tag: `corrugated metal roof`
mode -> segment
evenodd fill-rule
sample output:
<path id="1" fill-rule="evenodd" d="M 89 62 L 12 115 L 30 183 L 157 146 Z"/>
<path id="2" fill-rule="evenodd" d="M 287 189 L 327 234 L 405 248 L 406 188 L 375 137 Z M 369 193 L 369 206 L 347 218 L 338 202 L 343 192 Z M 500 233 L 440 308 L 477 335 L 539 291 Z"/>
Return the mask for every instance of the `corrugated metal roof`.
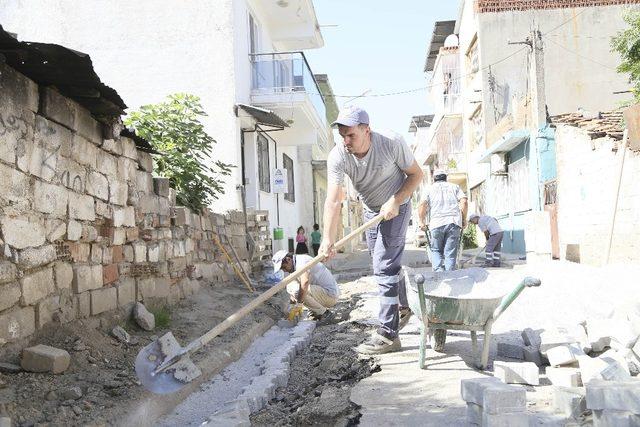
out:
<path id="1" fill-rule="evenodd" d="M 272 111 L 259 107 L 251 105 L 243 104 L 238 103 L 236 107 L 241 109 L 248 113 L 255 119 L 258 124 L 260 124 L 276 128 L 283 129 L 289 126 L 285 121 Z M 237 116 L 237 109 L 236 114 Z"/>
<path id="2" fill-rule="evenodd" d="M 0 54 L 6 64 L 18 71 L 40 85 L 47 86 L 55 86 L 61 94 L 77 102 L 90 111 L 92 115 L 98 119 L 102 118 L 115 117 L 122 115 L 127 107 L 116 91 L 102 83 L 98 76 L 95 72 L 89 55 L 54 44 L 30 42 L 22 42 L 6 31 L 0 25 Z"/>
<path id="3" fill-rule="evenodd" d="M 434 115 L 417 115 L 412 117 L 408 132 L 412 133 L 417 131 L 417 128 L 422 128 L 431 126 L 432 120 L 433 122 Z"/>
<path id="4" fill-rule="evenodd" d="M 445 39 L 454 32 L 456 20 L 450 20 L 448 21 L 436 21 L 434 27 L 433 33 L 428 48 L 424 69 L 425 72 L 432 71 L 434 67 L 440 48 L 444 46 Z"/>

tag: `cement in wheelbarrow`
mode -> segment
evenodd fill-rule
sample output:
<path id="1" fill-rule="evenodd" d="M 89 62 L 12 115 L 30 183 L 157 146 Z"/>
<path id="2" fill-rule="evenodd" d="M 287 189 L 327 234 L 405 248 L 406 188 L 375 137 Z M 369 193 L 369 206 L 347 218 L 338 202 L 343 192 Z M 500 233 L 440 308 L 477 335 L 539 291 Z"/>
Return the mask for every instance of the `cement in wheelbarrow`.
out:
<path id="1" fill-rule="evenodd" d="M 428 331 L 441 329 L 470 330 L 474 354 L 477 349 L 476 331 L 484 331 L 483 349 L 480 362 L 475 365 L 484 370 L 488 363 L 488 353 L 492 324 L 520 293 L 527 286 L 538 286 L 540 281 L 533 278 L 525 278 L 519 285 L 507 281 L 507 275 L 498 271 L 490 271 L 476 267 L 448 272 L 434 272 L 428 269 L 414 269 L 405 267 L 404 272 L 409 304 L 412 310 L 423 322 L 420 356 L 420 366 L 426 368 L 424 357 Z M 419 295 L 419 286 L 416 280 L 418 276 L 425 279 L 422 285 L 424 292 L 425 315 L 423 317 Z"/>

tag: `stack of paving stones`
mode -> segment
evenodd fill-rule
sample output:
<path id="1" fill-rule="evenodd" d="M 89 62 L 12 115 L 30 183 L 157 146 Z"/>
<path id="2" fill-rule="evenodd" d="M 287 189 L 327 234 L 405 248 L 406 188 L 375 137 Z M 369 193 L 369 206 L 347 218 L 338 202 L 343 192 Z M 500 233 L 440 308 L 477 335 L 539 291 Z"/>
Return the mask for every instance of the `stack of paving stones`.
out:
<path id="1" fill-rule="evenodd" d="M 269 261 L 272 257 L 272 242 L 269 230 L 268 210 L 248 210 L 247 215 L 247 229 L 255 244 L 255 248 L 251 260 L 251 267 L 253 271 L 261 269 L 264 263 Z"/>
<path id="2" fill-rule="evenodd" d="M 524 345 L 509 343 L 498 344 L 499 355 L 519 362 L 494 362 L 494 376 L 507 383 L 538 385 L 538 367 L 544 367 L 546 379 L 553 385 L 555 412 L 573 420 L 583 419 L 591 414 L 595 426 L 640 426 L 640 379 L 637 374 L 640 369 L 640 314 L 635 307 L 614 311 L 608 318 L 598 317 L 591 318 L 579 324 L 542 330 L 525 329 L 521 334 Z"/>
<path id="3" fill-rule="evenodd" d="M 291 338 L 284 343 L 276 352 L 272 353 L 265 362 L 262 374 L 253 378 L 251 382 L 234 401 L 229 402 L 226 406 L 211 416 L 205 425 L 209 426 L 230 425 L 246 425 L 240 422 L 249 422 L 249 415 L 264 408 L 269 401 L 275 397 L 276 389 L 287 385 L 290 373 L 290 366 L 296 354 L 309 345 L 312 333 L 315 328 L 315 322 L 309 321 L 302 321 L 291 329 Z M 268 338 L 270 334 L 275 335 L 280 333 L 281 326 L 275 325 L 263 337 Z M 288 328 L 286 321 L 283 328 Z"/>
<path id="4" fill-rule="evenodd" d="M 484 377 L 484 378 L 462 379 L 461 384 L 462 399 L 467 403 L 467 424 L 491 427 L 503 426 L 518 427 L 528 427 L 530 422 L 526 409 L 526 390 L 521 386 L 514 386 L 505 384 L 495 377 Z"/>
<path id="5" fill-rule="evenodd" d="M 0 274 L 0 345 L 30 336 L 38 329 L 51 322 L 65 322 L 97 315 L 120 308 L 130 309 L 136 301 L 160 300 L 173 303 L 196 292 L 202 283 L 232 281 L 233 271 L 217 251 L 212 239 L 214 229 L 223 230 L 238 247 L 239 254 L 245 263 L 249 261 L 244 240 L 244 215 L 238 212 L 222 215 L 205 210 L 197 213 L 176 205 L 176 197 L 166 178 L 154 177 L 152 155 L 137 148 L 132 138 L 107 136 L 110 132 L 80 105 L 51 88 L 41 87 L 5 64 L 0 64 L 0 82 L 3 92 L 0 102 Z M 262 211 L 259 224 L 269 223 Z"/>

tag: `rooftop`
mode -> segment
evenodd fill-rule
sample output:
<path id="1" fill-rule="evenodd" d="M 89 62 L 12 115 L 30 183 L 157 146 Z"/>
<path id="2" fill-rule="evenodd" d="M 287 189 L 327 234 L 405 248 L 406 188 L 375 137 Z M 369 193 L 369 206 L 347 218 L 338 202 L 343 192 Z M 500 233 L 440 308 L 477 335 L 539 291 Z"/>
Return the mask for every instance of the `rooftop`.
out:
<path id="1" fill-rule="evenodd" d="M 552 9 L 575 8 L 585 7 L 606 6 L 629 4 L 637 4 L 639 0 L 476 0 L 475 6 L 476 12 L 481 13 L 516 11 L 523 11 L 537 9 Z"/>
<path id="2" fill-rule="evenodd" d="M 432 36 L 429 44 L 427 56 L 425 63 L 424 72 L 433 71 L 437 57 L 440 51 L 440 48 L 444 46 L 445 39 L 454 32 L 456 20 L 450 20 L 448 21 L 436 21 L 434 27 Z"/>
<path id="3" fill-rule="evenodd" d="M 412 117 L 408 132 L 412 133 L 416 132 L 418 128 L 425 128 L 430 126 L 433 120 L 434 115 L 417 115 Z"/>
<path id="4" fill-rule="evenodd" d="M 597 112 L 593 113 L 581 111 L 573 113 L 563 114 L 551 117 L 552 126 L 556 126 L 560 124 L 578 127 L 586 131 L 591 138 L 598 138 L 606 136 L 619 140 L 623 138 L 624 127 L 623 113 L 622 109 L 606 112 Z"/>

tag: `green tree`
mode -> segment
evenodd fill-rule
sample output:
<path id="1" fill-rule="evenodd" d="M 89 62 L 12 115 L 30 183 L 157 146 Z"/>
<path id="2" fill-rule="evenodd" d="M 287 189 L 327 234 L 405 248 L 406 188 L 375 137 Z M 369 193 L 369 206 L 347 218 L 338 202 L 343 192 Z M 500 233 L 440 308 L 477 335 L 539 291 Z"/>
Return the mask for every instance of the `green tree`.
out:
<path id="1" fill-rule="evenodd" d="M 469 223 L 463 232 L 462 239 L 462 245 L 463 249 L 472 249 L 478 247 L 477 240 L 476 231 L 476 227 L 474 223 Z"/>
<path id="2" fill-rule="evenodd" d="M 640 10 L 636 9 L 628 9 L 624 14 L 623 19 L 630 27 L 618 33 L 612 40 L 612 44 L 613 50 L 620 54 L 622 61 L 617 68 L 618 72 L 629 74 L 633 92 L 636 102 L 640 102 Z"/>
<path id="3" fill-rule="evenodd" d="M 223 177 L 230 175 L 232 166 L 215 159 L 213 149 L 216 141 L 206 133 L 200 119 L 206 115 L 197 96 L 179 93 L 168 96 L 166 101 L 157 104 L 142 106 L 139 111 L 131 112 L 123 122 L 141 137 L 147 140 L 160 155 L 155 156 L 157 174 L 169 179 L 172 187 L 176 190 L 177 204 L 199 211 L 224 192 L 222 181 Z"/>

